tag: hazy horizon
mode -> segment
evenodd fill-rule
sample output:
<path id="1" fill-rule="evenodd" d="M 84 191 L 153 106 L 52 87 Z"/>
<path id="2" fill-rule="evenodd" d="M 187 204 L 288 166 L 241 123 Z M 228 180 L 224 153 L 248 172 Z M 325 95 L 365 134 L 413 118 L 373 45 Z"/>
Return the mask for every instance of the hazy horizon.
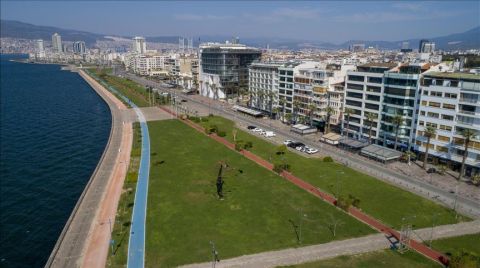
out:
<path id="1" fill-rule="evenodd" d="M 369 40 L 396 41 L 408 39 L 436 37 L 466 31 L 479 26 L 480 1 L 393 1 L 381 2 L 377 1 L 335 2 L 328 1 L 318 2 L 264 2 L 258 1 L 236 2 L 201 1 L 163 2 L 116 2 L 112 1 L 102 2 L 85 1 L 87 2 L 1 1 L 1 19 L 20 21 L 37 25 L 63 28 L 108 35 L 137 36 L 174 36 L 178 35 L 189 36 L 240 36 L 240 38 L 277 38 L 311 40 L 319 40 L 335 43 L 340 43 L 350 40 Z"/>

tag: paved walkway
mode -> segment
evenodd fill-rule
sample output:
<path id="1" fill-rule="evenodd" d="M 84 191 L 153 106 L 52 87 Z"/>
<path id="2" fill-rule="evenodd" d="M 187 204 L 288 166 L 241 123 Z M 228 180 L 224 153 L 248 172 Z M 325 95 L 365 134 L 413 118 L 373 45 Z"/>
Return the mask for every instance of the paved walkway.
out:
<path id="1" fill-rule="evenodd" d="M 389 237 L 393 237 L 397 240 L 400 240 L 400 233 L 392 228 L 389 227 L 367 214 L 352 206 L 348 211 L 350 215 L 363 222 L 373 228 L 383 233 Z M 336 205 L 336 199 L 330 194 L 320 191 L 319 189 L 295 176 L 289 172 L 283 171 L 280 175 L 294 184 L 299 187 L 320 198 L 331 205 Z M 431 249 L 424 245 L 414 240 L 410 239 L 407 242 L 410 247 L 421 254 L 437 262 L 444 264 L 448 264 L 448 258 L 441 253 Z M 247 150 L 241 150 L 241 154 L 265 168 L 271 170 L 273 169 L 273 165 L 267 161 Z M 215 134 L 210 134 L 209 137 L 223 144 L 230 149 L 235 150 L 235 145 L 224 138 L 220 137 Z M 180 120 L 202 133 L 204 133 L 203 127 L 188 120 Z M 171 112 L 167 107 L 161 107 L 166 111 Z"/>
<path id="2" fill-rule="evenodd" d="M 122 103 L 111 96 L 111 94 L 97 86 L 93 81 L 87 79 L 81 71 L 80 74 L 102 98 L 106 102 L 110 109 L 112 117 L 112 125 L 109 140 L 101 158 L 97 166 L 75 206 L 45 266 L 46 267 L 81 267 L 86 248 L 88 246 L 89 238 L 98 222 L 98 214 L 107 215 L 99 212 L 107 190 L 113 178 L 118 178 L 112 174 L 122 166 L 118 163 L 119 148 L 125 148 L 125 135 L 129 135 L 127 129 L 122 122 L 122 116 L 121 109 L 125 108 Z M 108 253 L 108 236 L 106 249 Z M 123 176 L 119 172 L 118 176 Z M 107 191 L 112 194 L 115 192 Z"/>
<path id="3" fill-rule="evenodd" d="M 317 245 L 266 252 L 256 254 L 246 255 L 234 258 L 223 260 L 216 264 L 216 267 L 247 267 L 251 268 L 284 266 L 285 265 L 292 265 L 332 258 L 343 255 L 352 255 L 385 249 L 391 247 L 391 242 L 386 238 L 384 234 L 375 234 L 363 237 L 331 242 Z M 462 235 L 480 233 L 480 220 L 474 222 L 462 223 L 458 224 L 439 226 L 432 229 L 428 228 L 417 230 L 416 232 L 423 240 L 438 239 Z M 184 268 L 208 268 L 213 266 L 211 262 L 200 263 L 181 266 Z"/>
<path id="4" fill-rule="evenodd" d="M 81 267 L 92 268 L 96 267 L 100 268 L 105 267 L 110 246 L 111 232 L 115 221 L 118 204 L 122 191 L 124 181 L 128 170 L 133 138 L 133 129 L 131 123 L 122 123 L 123 130 L 124 134 L 122 138 L 121 144 L 114 169 L 103 197 L 91 231 L 88 237 L 83 260 Z M 104 92 L 110 99 L 116 103 L 120 111 L 126 111 L 127 107 L 112 94 L 109 92 L 96 81 L 90 77 L 86 75 L 81 71 L 80 73 L 85 80 L 94 87 Z"/>

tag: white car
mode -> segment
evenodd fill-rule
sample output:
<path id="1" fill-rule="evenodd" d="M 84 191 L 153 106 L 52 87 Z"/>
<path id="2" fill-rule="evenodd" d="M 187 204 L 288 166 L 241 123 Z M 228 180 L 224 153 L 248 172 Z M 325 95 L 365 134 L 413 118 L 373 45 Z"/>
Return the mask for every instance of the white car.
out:
<path id="1" fill-rule="evenodd" d="M 263 130 L 260 132 L 258 133 L 263 136 L 264 135 L 266 135 L 267 131 Z"/>
<path id="2" fill-rule="evenodd" d="M 318 152 L 318 149 L 312 148 L 308 148 L 304 151 L 309 154 L 314 154 Z"/>
<path id="3" fill-rule="evenodd" d="M 299 146 L 295 148 L 297 151 L 303 151 L 304 147 L 303 146 Z"/>
<path id="4" fill-rule="evenodd" d="M 264 137 L 275 137 L 276 135 L 274 132 L 270 131 L 266 131 L 264 135 L 266 136 Z"/>
<path id="5" fill-rule="evenodd" d="M 251 131 L 256 132 L 261 132 L 264 130 L 260 128 L 256 128 Z"/>
<path id="6" fill-rule="evenodd" d="M 283 144 L 288 146 L 290 144 L 294 142 L 295 141 L 289 140 L 285 140 L 283 143 Z"/>

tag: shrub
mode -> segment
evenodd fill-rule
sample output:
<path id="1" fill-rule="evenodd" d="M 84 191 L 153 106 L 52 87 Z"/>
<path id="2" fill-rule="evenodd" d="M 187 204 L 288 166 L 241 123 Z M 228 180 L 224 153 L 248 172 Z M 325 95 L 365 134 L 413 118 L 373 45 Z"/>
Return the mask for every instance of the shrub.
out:
<path id="1" fill-rule="evenodd" d="M 287 150 L 287 146 L 283 144 L 283 145 L 278 146 L 276 150 L 276 154 L 279 155 L 284 155 Z"/>
<path id="2" fill-rule="evenodd" d="M 328 156 L 327 156 L 323 158 L 323 162 L 333 162 L 333 161 L 332 157 Z"/>
<path id="3" fill-rule="evenodd" d="M 218 136 L 221 137 L 225 137 L 226 136 L 226 132 L 224 131 L 219 130 L 217 133 Z"/>
<path id="4" fill-rule="evenodd" d="M 211 133 L 213 132 L 214 133 L 218 133 L 218 127 L 215 125 L 210 125 L 210 129 Z"/>
<path id="5" fill-rule="evenodd" d="M 253 143 L 251 141 L 247 141 L 244 145 L 244 149 L 249 149 L 253 147 Z"/>
<path id="6" fill-rule="evenodd" d="M 239 140 L 235 142 L 235 150 L 240 151 L 243 149 L 244 149 L 245 143 L 243 141 Z"/>
<path id="7" fill-rule="evenodd" d="M 349 193 L 349 198 L 351 201 L 351 203 L 354 207 L 359 208 L 360 203 L 360 199 L 357 198 L 350 194 Z"/>
<path id="8" fill-rule="evenodd" d="M 210 120 L 206 117 L 202 117 L 201 120 L 203 122 L 207 122 Z"/>
<path id="9" fill-rule="evenodd" d="M 286 163 L 274 163 L 273 171 L 280 174 L 282 172 L 285 170 L 286 171 L 290 171 L 290 165 Z"/>
<path id="10" fill-rule="evenodd" d="M 337 199 L 336 204 L 336 205 L 340 208 L 345 211 L 349 211 L 348 210 L 352 204 L 350 199 L 343 196 L 341 196 Z"/>

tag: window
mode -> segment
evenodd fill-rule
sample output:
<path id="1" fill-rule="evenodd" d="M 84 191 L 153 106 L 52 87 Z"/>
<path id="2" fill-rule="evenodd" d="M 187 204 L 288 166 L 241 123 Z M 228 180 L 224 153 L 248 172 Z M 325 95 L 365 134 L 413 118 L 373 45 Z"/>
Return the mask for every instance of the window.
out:
<path id="1" fill-rule="evenodd" d="M 423 106 L 427 106 L 427 101 L 422 101 L 421 104 Z"/>
<path id="2" fill-rule="evenodd" d="M 457 98 L 457 94 L 451 93 L 445 93 L 445 98 L 456 99 Z"/>
<path id="3" fill-rule="evenodd" d="M 363 106 L 362 105 L 362 103 L 357 101 L 349 100 L 347 98 L 346 103 L 348 105 L 359 107 Z"/>
<path id="4" fill-rule="evenodd" d="M 379 109 L 379 105 L 371 104 L 369 103 L 365 103 L 365 108 L 371 109 L 373 110 L 377 110 Z"/>
<path id="5" fill-rule="evenodd" d="M 423 95 L 428 95 L 429 93 L 429 91 L 428 90 L 424 90 L 423 93 Z"/>
<path id="6" fill-rule="evenodd" d="M 438 152 L 443 152 L 448 153 L 448 147 L 440 146 L 439 147 L 437 144 L 436 149 Z"/>
<path id="7" fill-rule="evenodd" d="M 380 96 L 372 95 L 367 94 L 366 100 L 367 98 L 367 100 L 376 101 L 380 101 Z"/>
<path id="8" fill-rule="evenodd" d="M 367 85 L 367 91 L 370 92 L 381 93 L 381 87 Z"/>
<path id="9" fill-rule="evenodd" d="M 382 78 L 380 77 L 368 77 L 368 82 L 370 83 L 374 83 L 381 84 L 382 82 Z"/>
<path id="10" fill-rule="evenodd" d="M 452 120 L 454 120 L 454 116 L 442 114 L 441 118 L 444 120 L 454 121 Z"/>
<path id="11" fill-rule="evenodd" d="M 450 138 L 446 136 L 438 135 L 437 138 L 439 141 L 448 142 L 450 141 Z"/>
<path id="12" fill-rule="evenodd" d="M 427 115 L 428 117 L 439 118 L 439 113 L 428 112 Z"/>
<path id="13" fill-rule="evenodd" d="M 442 92 L 435 91 L 431 91 L 430 94 L 430 96 L 441 97 L 442 97 Z"/>
<path id="14" fill-rule="evenodd" d="M 436 102 L 429 102 L 428 106 L 433 107 L 438 107 L 439 108 L 440 107 L 440 103 Z"/>
<path id="15" fill-rule="evenodd" d="M 426 125 L 425 124 L 425 122 L 423 121 L 419 121 L 419 125 L 422 126 Z"/>
<path id="16" fill-rule="evenodd" d="M 363 90 L 363 85 L 360 85 L 347 83 L 347 89 L 360 90 L 364 91 Z"/>
<path id="17" fill-rule="evenodd" d="M 420 111 L 420 115 L 425 116 L 426 114 L 426 112 L 424 111 Z"/>
<path id="18" fill-rule="evenodd" d="M 417 131 L 417 135 L 419 136 L 423 136 L 424 134 L 424 132 L 422 131 Z"/>
<path id="19" fill-rule="evenodd" d="M 364 76 L 353 75 L 349 75 L 348 78 L 348 80 L 353 81 L 357 81 L 364 82 Z"/>
<path id="20" fill-rule="evenodd" d="M 363 99 L 363 94 L 359 93 L 351 92 L 347 92 L 347 97 L 362 99 Z"/>
<path id="21" fill-rule="evenodd" d="M 432 144 L 428 144 L 428 148 L 430 149 L 434 149 L 434 145 Z M 426 147 L 427 147 L 427 143 L 423 143 L 423 146 Z"/>
<path id="22" fill-rule="evenodd" d="M 452 80 L 450 83 L 450 87 L 458 87 L 459 83 L 459 81 Z"/>
<path id="23" fill-rule="evenodd" d="M 452 129 L 452 127 L 451 126 L 441 125 L 440 125 L 439 129 L 446 131 L 451 131 Z"/>
<path id="24" fill-rule="evenodd" d="M 455 110 L 456 106 L 452 104 L 443 103 L 442 107 L 445 109 Z"/>
<path id="25" fill-rule="evenodd" d="M 437 128 L 437 124 L 429 122 L 426 122 L 426 126 L 428 127 L 432 127 L 436 129 Z"/>

